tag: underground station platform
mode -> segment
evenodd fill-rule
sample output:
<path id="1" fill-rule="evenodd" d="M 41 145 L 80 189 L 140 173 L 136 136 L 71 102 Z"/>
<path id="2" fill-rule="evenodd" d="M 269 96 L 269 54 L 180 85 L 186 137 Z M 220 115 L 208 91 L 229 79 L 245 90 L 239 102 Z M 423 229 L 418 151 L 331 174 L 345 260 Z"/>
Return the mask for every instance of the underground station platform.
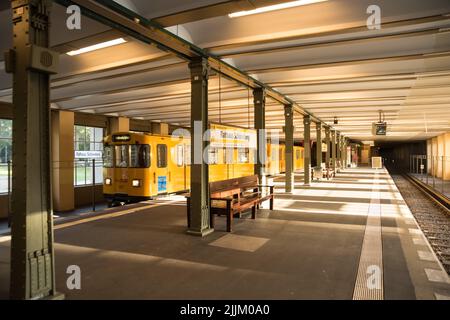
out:
<path id="1" fill-rule="evenodd" d="M 292 303 L 290 311 L 301 310 L 300 304 L 320 300 L 324 312 L 335 301 L 362 305 L 368 301 L 405 300 L 418 306 L 426 300 L 437 306 L 450 301 L 450 4 L 448 0 L 77 0 L 0 0 L 0 105 L 0 304 L 38 303 L 65 306 L 80 300 L 113 300 L 112 306 L 128 310 L 116 300 L 144 300 L 144 308 L 171 309 L 165 318 L 176 319 L 228 318 L 289 319 L 280 315 L 281 303 Z"/>
<path id="2" fill-rule="evenodd" d="M 286 196 L 282 177 L 276 179 L 276 197 L 274 210 L 260 209 L 255 220 L 248 217 L 237 219 L 232 233 L 226 232 L 225 218 L 217 218 L 215 233 L 205 238 L 185 236 L 185 200 L 179 196 L 127 206 L 122 209 L 106 209 L 94 216 L 63 221 L 55 225 L 56 288 L 70 299 L 226 299 L 410 299 L 448 299 L 450 295 L 450 283 L 447 275 L 387 171 L 365 168 L 343 170 L 332 182 L 321 182 L 307 188 L 297 182 L 293 193 Z M 8 284 L 10 237 L 0 237 L 1 284 Z M 77 264 L 82 270 L 83 280 L 81 290 L 68 290 L 66 286 L 67 266 Z M 374 290 L 367 290 L 366 268 L 371 265 L 379 272 L 380 280 L 374 280 Z M 8 286 L 2 285 L 0 292 L 2 298 L 8 298 Z M 301 180 L 301 174 L 295 174 L 296 180 Z"/>

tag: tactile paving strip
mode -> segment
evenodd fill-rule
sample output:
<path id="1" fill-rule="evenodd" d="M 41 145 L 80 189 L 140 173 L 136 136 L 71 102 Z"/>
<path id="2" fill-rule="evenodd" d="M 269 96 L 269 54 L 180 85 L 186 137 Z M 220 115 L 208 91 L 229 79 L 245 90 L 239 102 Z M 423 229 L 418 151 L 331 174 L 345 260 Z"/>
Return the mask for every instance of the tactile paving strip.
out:
<path id="1" fill-rule="evenodd" d="M 353 300 L 383 300 L 384 296 L 383 283 L 382 239 L 381 236 L 381 214 L 380 193 L 376 187 L 378 184 L 378 173 L 376 173 L 373 186 L 372 197 L 369 208 L 367 222 L 363 242 L 356 282 L 353 295 Z"/>

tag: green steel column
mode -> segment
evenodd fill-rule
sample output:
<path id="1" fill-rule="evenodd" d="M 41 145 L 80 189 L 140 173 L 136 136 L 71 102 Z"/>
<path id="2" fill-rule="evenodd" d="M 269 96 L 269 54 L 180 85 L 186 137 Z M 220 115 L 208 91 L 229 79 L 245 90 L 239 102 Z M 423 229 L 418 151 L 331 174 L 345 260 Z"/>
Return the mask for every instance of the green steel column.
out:
<path id="1" fill-rule="evenodd" d="M 330 129 L 331 128 L 327 127 L 325 129 L 325 141 L 327 148 L 326 152 L 326 156 L 325 161 L 327 169 L 330 165 Z"/>
<path id="2" fill-rule="evenodd" d="M 316 159 L 317 164 L 316 165 L 317 167 L 321 167 L 322 161 L 322 127 L 321 123 L 316 123 Z"/>
<path id="3" fill-rule="evenodd" d="M 11 299 L 63 298 L 55 292 L 52 201 L 51 194 L 50 147 L 50 86 L 49 73 L 55 73 L 58 62 L 58 55 L 49 50 L 49 35 L 51 0 L 16 0 L 12 1 L 13 49 L 6 53 L 5 69 L 13 74 L 13 158 L 11 247 L 10 295 Z"/>
<path id="4" fill-rule="evenodd" d="M 342 169 L 344 166 L 344 154 L 342 152 L 342 145 L 344 138 L 345 137 L 341 134 L 339 134 L 338 148 L 339 152 L 339 169 Z"/>
<path id="5" fill-rule="evenodd" d="M 294 145 L 293 136 L 294 129 L 293 120 L 293 105 L 284 105 L 285 125 L 285 162 L 286 166 L 285 179 L 285 193 L 291 193 L 294 188 L 294 181 L 293 158 L 293 143 Z"/>
<path id="6" fill-rule="evenodd" d="M 304 127 L 304 185 L 308 186 L 310 185 L 311 177 L 311 155 L 310 134 L 310 125 L 311 121 L 309 115 L 305 115 L 303 119 Z"/>
<path id="7" fill-rule="evenodd" d="M 345 137 L 343 146 L 344 162 L 344 168 L 348 167 L 347 166 L 348 160 L 347 147 L 348 143 L 348 139 L 346 138 Z"/>
<path id="8" fill-rule="evenodd" d="M 266 168 L 265 170 L 267 153 L 266 150 L 266 143 L 265 120 L 265 90 L 262 88 L 257 88 L 253 90 L 254 102 L 254 127 L 257 131 L 257 154 L 254 172 L 258 175 L 260 183 L 265 184 Z"/>
<path id="9" fill-rule="evenodd" d="M 191 61 L 189 65 L 191 76 L 191 173 L 191 182 L 190 190 L 191 194 L 190 205 L 190 226 L 187 233 L 200 236 L 204 236 L 214 231 L 210 226 L 210 216 L 208 174 L 208 165 L 205 161 L 204 156 L 205 150 L 208 146 L 208 139 L 204 139 L 208 126 L 208 88 L 209 66 L 207 59 L 203 58 L 198 58 Z"/>
<path id="10" fill-rule="evenodd" d="M 340 144 L 340 138 L 341 140 L 340 133 L 338 132 L 336 132 L 336 147 L 335 145 L 336 151 L 336 156 L 337 168 L 338 172 L 341 167 L 341 163 Z"/>
<path id="11" fill-rule="evenodd" d="M 336 170 L 336 131 L 334 130 L 332 130 L 331 135 L 332 135 L 331 138 L 332 139 L 331 144 L 331 160 L 332 164 L 331 165 L 333 170 Z"/>

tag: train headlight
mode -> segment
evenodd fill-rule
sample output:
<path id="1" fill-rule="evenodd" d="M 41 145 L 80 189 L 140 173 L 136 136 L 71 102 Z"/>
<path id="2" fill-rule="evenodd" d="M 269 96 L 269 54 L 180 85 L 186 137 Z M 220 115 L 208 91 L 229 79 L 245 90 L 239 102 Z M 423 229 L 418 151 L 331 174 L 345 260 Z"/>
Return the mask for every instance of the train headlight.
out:
<path id="1" fill-rule="evenodd" d="M 139 181 L 141 180 L 135 179 L 133 180 L 132 181 L 132 186 L 135 187 L 140 187 L 141 182 Z"/>
<path id="2" fill-rule="evenodd" d="M 106 178 L 105 181 L 106 186 L 107 185 L 111 185 L 112 183 L 112 179 L 110 178 Z"/>

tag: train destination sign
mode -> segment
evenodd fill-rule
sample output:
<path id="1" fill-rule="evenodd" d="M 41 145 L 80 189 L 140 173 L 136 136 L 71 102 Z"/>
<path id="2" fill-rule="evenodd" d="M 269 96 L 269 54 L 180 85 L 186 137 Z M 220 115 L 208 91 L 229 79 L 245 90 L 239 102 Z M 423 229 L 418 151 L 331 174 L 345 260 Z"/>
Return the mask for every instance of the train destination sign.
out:
<path id="1" fill-rule="evenodd" d="M 113 142 L 125 142 L 130 141 L 131 138 L 129 134 L 124 134 L 122 135 L 113 135 Z"/>

